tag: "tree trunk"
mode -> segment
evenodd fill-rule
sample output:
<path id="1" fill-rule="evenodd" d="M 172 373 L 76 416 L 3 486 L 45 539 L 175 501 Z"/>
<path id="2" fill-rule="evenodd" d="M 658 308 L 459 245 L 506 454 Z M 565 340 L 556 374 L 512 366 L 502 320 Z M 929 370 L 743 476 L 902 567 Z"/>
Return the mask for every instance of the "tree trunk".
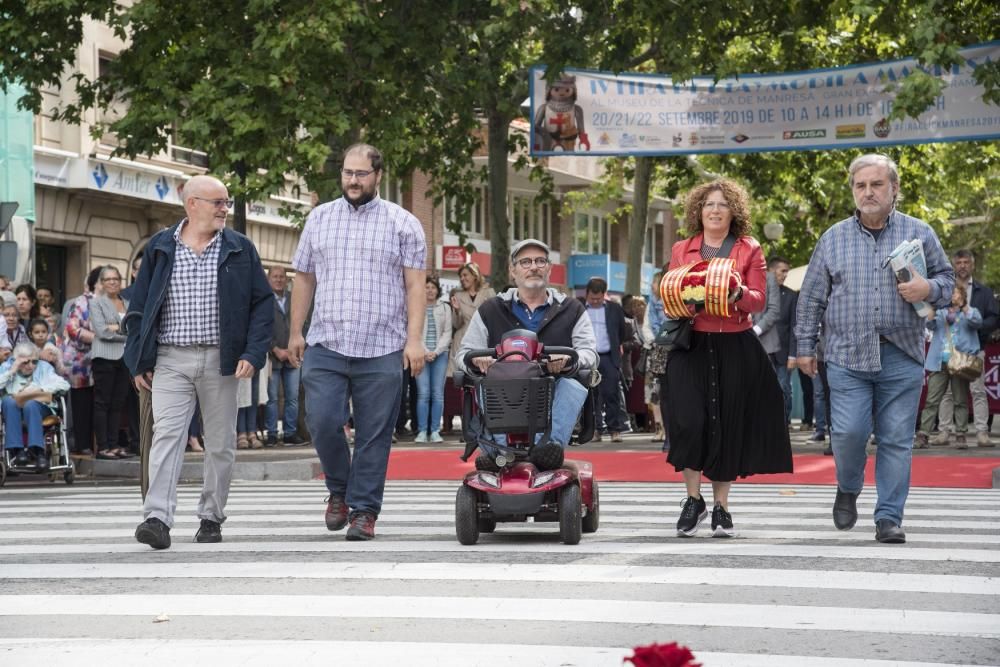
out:
<path id="1" fill-rule="evenodd" d="M 247 169 L 243 160 L 239 160 L 234 165 L 240 188 L 235 198 L 235 202 L 233 216 L 233 229 L 238 232 L 245 235 L 247 230 L 247 222 L 246 218 L 247 204 L 245 190 Z"/>
<path id="2" fill-rule="evenodd" d="M 645 237 L 648 221 L 648 211 L 650 184 L 653 168 L 653 158 L 647 157 L 635 157 L 635 164 L 633 214 L 630 222 L 627 261 L 627 267 L 625 291 L 630 294 L 636 295 L 640 294 L 643 252 Z"/>
<path id="3" fill-rule="evenodd" d="M 490 284 L 497 291 L 509 284 L 510 247 L 509 242 L 509 223 L 506 210 L 508 175 L 507 170 L 508 148 L 507 135 L 510 118 L 493 109 L 488 115 L 488 194 L 490 213 L 491 268 Z"/>

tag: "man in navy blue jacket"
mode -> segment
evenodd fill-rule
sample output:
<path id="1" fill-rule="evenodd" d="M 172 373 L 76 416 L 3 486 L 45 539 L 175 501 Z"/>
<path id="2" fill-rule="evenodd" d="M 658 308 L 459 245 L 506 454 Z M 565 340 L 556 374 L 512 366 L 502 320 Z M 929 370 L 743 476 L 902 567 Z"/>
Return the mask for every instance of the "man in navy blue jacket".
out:
<path id="1" fill-rule="evenodd" d="M 137 386 L 152 392 L 154 435 L 149 454 L 149 485 L 143 508 L 144 521 L 136 528 L 135 539 L 156 549 L 168 548 L 176 503 L 176 489 L 184 457 L 189 423 L 199 400 L 205 428 L 204 486 L 196 512 L 202 523 L 194 539 L 199 542 L 220 542 L 236 447 L 237 381 L 263 367 L 271 339 L 273 296 L 256 249 L 247 237 L 224 227 L 233 203 L 223 182 L 208 176 L 195 176 L 184 186 L 183 197 L 187 217 L 177 224 L 154 235 L 147 246 L 124 323 L 128 335 L 124 359 Z"/>

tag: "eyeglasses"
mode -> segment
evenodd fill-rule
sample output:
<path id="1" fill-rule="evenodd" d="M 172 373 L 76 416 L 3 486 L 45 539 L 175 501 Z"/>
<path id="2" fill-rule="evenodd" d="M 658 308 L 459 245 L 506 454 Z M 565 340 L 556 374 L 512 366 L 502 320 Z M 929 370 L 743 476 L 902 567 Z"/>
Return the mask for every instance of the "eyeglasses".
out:
<path id="1" fill-rule="evenodd" d="M 117 282 L 121 282 L 121 278 L 119 277 L 113 277 L 111 278 L 106 278 L 102 279 L 103 282 L 112 283 Z"/>
<path id="2" fill-rule="evenodd" d="M 551 261 L 546 257 L 537 257 L 533 258 L 523 258 L 514 262 L 523 269 L 527 269 L 533 266 L 541 268 L 547 266 Z"/>
<path id="3" fill-rule="evenodd" d="M 716 208 L 720 210 L 730 210 L 730 205 L 725 202 L 705 202 L 701 207 L 708 209 Z"/>
<path id="4" fill-rule="evenodd" d="M 228 209 L 233 207 L 235 202 L 233 199 L 212 199 L 195 196 L 192 196 L 191 198 L 207 202 L 211 204 L 216 207 L 224 207 Z"/>
<path id="5" fill-rule="evenodd" d="M 354 170 L 345 168 L 341 170 L 342 174 L 345 179 L 350 180 L 356 176 L 360 181 L 375 173 L 374 170 Z"/>
<path id="6" fill-rule="evenodd" d="M 21 364 L 37 364 L 38 359 L 24 359 Z"/>

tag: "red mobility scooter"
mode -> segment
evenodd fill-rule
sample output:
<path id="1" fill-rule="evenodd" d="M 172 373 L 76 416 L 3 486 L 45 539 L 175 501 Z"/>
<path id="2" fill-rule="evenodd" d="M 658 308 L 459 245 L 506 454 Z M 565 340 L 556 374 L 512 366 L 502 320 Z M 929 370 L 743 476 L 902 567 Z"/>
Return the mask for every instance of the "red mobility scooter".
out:
<path id="1" fill-rule="evenodd" d="M 471 350 L 464 359 L 468 372 L 456 371 L 454 382 L 463 389 L 462 429 L 466 448 L 461 460 L 466 461 L 479 448 L 484 452 L 476 460 L 477 469 L 466 475 L 456 497 L 456 535 L 462 545 L 475 545 L 481 533 L 492 533 L 500 522 L 558 522 L 560 537 L 565 544 L 578 544 L 582 533 L 596 533 L 599 523 L 598 485 L 589 461 L 564 460 L 562 447 L 550 440 L 553 393 L 557 378 L 548 373 L 546 363 L 551 355 L 560 354 L 571 357 L 561 375 L 577 378 L 589 392 L 571 445 L 586 443 L 593 437 L 595 425 L 596 389 L 600 377 L 596 370 L 579 370 L 579 356 L 573 348 L 545 347 L 531 330 L 518 329 L 505 333 L 496 349 Z M 484 375 L 472 361 L 483 356 L 497 359 Z"/>

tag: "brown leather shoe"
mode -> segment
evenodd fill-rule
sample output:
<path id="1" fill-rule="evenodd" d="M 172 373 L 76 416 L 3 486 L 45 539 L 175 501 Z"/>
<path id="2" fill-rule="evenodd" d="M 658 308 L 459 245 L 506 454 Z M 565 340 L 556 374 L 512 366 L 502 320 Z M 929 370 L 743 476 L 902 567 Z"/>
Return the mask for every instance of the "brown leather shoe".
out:
<path id="1" fill-rule="evenodd" d="M 351 517 L 350 526 L 345 536 L 348 541 L 364 541 L 373 539 L 375 536 L 375 527 L 376 518 L 373 513 L 365 512 L 357 512 Z"/>
<path id="2" fill-rule="evenodd" d="M 348 508 L 346 503 L 343 498 L 331 494 L 327 499 L 327 505 L 325 513 L 325 520 L 328 530 L 333 531 L 342 530 L 347 523 L 348 517 Z"/>

